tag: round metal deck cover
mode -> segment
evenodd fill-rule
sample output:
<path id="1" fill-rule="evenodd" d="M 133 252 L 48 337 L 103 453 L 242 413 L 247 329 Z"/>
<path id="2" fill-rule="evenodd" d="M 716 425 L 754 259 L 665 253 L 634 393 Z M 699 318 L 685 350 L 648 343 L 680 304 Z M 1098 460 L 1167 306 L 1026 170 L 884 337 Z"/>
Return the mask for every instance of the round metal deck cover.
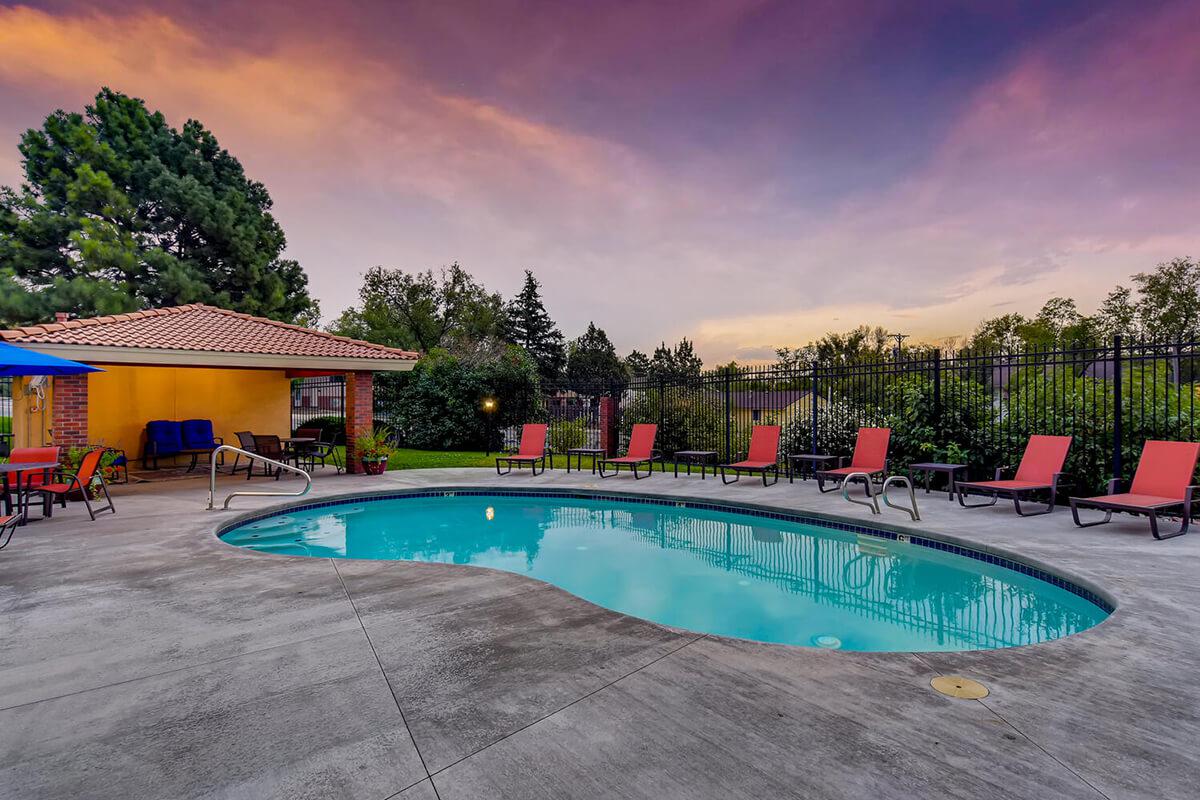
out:
<path id="1" fill-rule="evenodd" d="M 929 682 L 933 689 L 947 696 L 963 699 L 980 699 L 988 696 L 989 690 L 982 683 L 960 676 L 936 676 Z"/>

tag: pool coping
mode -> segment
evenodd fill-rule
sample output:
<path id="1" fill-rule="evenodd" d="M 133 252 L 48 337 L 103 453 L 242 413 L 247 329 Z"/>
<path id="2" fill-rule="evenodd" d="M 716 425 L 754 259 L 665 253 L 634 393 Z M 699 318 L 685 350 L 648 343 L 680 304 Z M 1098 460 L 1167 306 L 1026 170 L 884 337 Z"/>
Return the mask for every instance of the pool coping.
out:
<path id="1" fill-rule="evenodd" d="M 968 558 L 1015 571 L 1058 587 L 1084 599 L 1106 612 L 1105 622 L 1119 609 L 1118 600 L 1112 593 L 1088 579 L 1036 558 L 991 545 L 974 542 L 945 533 L 933 533 L 908 525 L 880 521 L 867 526 L 853 518 L 816 511 L 797 511 L 761 503 L 701 500 L 693 496 L 592 489 L 506 488 L 449 485 L 408 489 L 388 489 L 332 495 L 316 501 L 297 500 L 241 513 L 224 521 L 213 529 L 214 536 L 223 544 L 243 550 L 250 549 L 223 541 L 223 534 L 252 522 L 296 511 L 329 507 L 359 502 L 465 495 L 471 496 L 546 497 L 591 500 L 613 500 L 638 504 L 669 506 L 730 513 L 818 526 L 915 545 Z"/>

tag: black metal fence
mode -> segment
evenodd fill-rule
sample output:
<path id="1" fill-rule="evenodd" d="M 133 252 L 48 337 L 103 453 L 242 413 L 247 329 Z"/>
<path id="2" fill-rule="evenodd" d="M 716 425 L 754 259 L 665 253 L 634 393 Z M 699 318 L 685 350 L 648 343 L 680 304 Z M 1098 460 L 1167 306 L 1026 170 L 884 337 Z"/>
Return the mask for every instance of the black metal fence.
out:
<path id="1" fill-rule="evenodd" d="M 291 422 L 293 431 L 308 424 L 319 424 L 325 420 L 329 420 L 329 425 L 322 425 L 332 434 L 338 431 L 344 423 L 345 409 L 345 379 L 343 375 L 333 375 L 293 380 L 291 392 Z"/>
<path id="2" fill-rule="evenodd" d="M 573 392 L 590 400 L 572 413 L 555 412 L 562 390 L 545 395 L 543 421 L 550 422 L 552 444 L 583 438 L 592 446 L 601 439 L 600 397 L 615 397 L 614 438 L 623 448 L 633 423 L 651 422 L 659 425 L 658 444 L 667 456 L 679 450 L 711 450 L 729 461 L 746 452 L 754 424 L 774 424 L 782 426 L 781 456 L 791 453 L 851 454 L 859 426 L 884 426 L 892 428 L 891 467 L 898 472 L 917 461 L 965 462 L 972 477 L 989 477 L 996 467 L 1017 465 L 1030 434 L 1073 435 L 1067 469 L 1078 490 L 1099 491 L 1109 476 L 1130 477 L 1145 439 L 1195 440 L 1200 431 L 1200 343 L 1125 342 L 1118 336 L 1110 346 L 1068 350 L 1046 349 L 1022 353 L 923 352 L 867 362 L 814 365 L 795 369 L 766 368 L 708 373 L 685 379 L 637 379 L 620 386 Z M 515 428 L 504 439 L 514 445 Z"/>
<path id="3" fill-rule="evenodd" d="M 529 421 L 548 422 L 550 445 L 558 454 L 574 447 L 625 446 L 632 424 L 648 421 L 659 425 L 658 446 L 668 456 L 680 450 L 711 450 L 727 461 L 746 451 L 754 424 L 776 424 L 782 427 L 781 456 L 790 453 L 850 454 L 859 426 L 884 426 L 892 428 L 891 468 L 898 472 L 917 460 L 967 463 L 971 477 L 989 477 L 996 467 L 1017 464 L 1029 435 L 1038 433 L 1074 436 L 1067 467 L 1078 490 L 1100 490 L 1108 476 L 1130 477 L 1145 439 L 1195 440 L 1200 431 L 1200 343 L 1127 342 L 1118 337 L 1109 346 L 1077 349 L 1044 349 L 1019 354 L 921 351 L 876 361 L 813 365 L 794 369 L 762 368 L 713 372 L 682 379 L 635 379 L 623 385 L 543 388 L 530 406 Z M 318 416 L 342 416 L 344 407 L 341 377 L 302 380 L 293 391 L 293 425 Z M 376 382 L 376 420 L 386 424 L 403 402 L 398 382 Z M 516 448 L 521 430 L 515 422 L 497 429 L 494 440 L 506 448 Z"/>
<path id="4" fill-rule="evenodd" d="M 13 378 L 0 376 L 0 457 L 7 457 L 10 451 L 13 428 L 12 416 L 13 412 Z"/>

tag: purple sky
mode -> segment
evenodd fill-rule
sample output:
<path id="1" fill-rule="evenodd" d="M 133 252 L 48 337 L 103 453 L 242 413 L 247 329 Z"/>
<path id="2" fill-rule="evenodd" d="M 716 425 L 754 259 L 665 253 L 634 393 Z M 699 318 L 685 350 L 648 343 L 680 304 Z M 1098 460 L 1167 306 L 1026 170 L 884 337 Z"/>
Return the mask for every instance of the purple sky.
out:
<path id="1" fill-rule="evenodd" d="M 979 318 L 1013 310 L 1033 312 L 1051 295 L 1071 295 L 1089 311 L 1113 284 L 1174 255 L 1200 255 L 1200 5 L 1194 2 L 895 2 L 468 3 L 450 2 L 74 3 L 0 4 L 0 184 L 19 180 L 17 137 L 56 107 L 80 109 L 102 84 L 142 97 L 176 122 L 200 118 L 272 193 L 279 217 L 328 319 L 355 300 L 359 273 L 376 263 L 416 270 L 458 261 L 492 288 L 512 295 L 526 266 L 541 278 L 550 312 L 572 337 L 594 318 L 624 351 L 688 335 L 708 362 L 768 358 L 775 346 L 801 344 L 827 330 L 875 323 L 931 340 L 969 333 Z"/>

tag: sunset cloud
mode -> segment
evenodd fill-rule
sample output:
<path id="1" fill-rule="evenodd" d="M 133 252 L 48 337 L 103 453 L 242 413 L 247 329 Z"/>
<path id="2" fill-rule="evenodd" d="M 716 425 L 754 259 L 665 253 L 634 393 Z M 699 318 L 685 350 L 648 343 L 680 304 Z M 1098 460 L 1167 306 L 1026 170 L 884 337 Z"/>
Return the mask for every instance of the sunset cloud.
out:
<path id="1" fill-rule="evenodd" d="M 144 6 L 116 1 L 101 8 L 0 6 L 0 184 L 19 180 L 15 139 L 55 108 L 80 109 L 102 84 L 141 97 L 176 123 L 200 118 L 272 193 L 292 254 L 304 265 L 328 316 L 355 300 L 356 274 L 377 263 L 412 269 L 459 261 L 497 291 L 514 292 L 526 266 L 542 278 L 552 313 L 572 336 L 594 318 L 625 350 L 688 335 L 710 362 L 762 353 L 860 323 L 880 324 L 932 339 L 965 333 L 994 308 L 1031 311 L 1053 294 L 1072 294 L 1086 307 L 1118 280 L 1174 255 L 1200 252 L 1195 133 L 1200 124 L 1200 20 L 1187 2 L 976 6 L 950 3 L 907 14 L 884 2 L 806 5 L 753 0 L 696 4 L 687 15 L 667 5 L 487 4 L 469 11 L 450 2 L 403 7 L 367 2 L 336 9 L 317 3 Z"/>

